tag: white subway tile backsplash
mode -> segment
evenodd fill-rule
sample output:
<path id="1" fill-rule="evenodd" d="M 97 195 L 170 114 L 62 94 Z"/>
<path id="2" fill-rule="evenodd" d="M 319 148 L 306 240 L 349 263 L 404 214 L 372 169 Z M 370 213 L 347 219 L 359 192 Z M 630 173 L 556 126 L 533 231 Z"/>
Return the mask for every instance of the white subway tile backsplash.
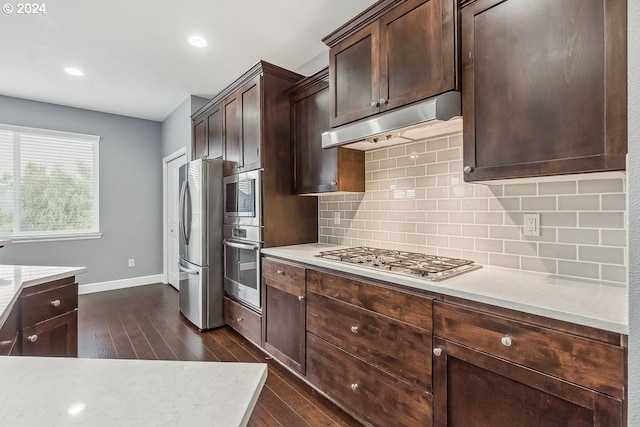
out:
<path id="1" fill-rule="evenodd" d="M 627 281 L 627 269 L 625 266 L 613 265 L 601 264 L 601 280 L 617 282 L 623 283 Z"/>
<path id="2" fill-rule="evenodd" d="M 627 282 L 625 211 L 625 184 L 622 178 L 602 178 L 592 175 L 565 177 L 554 182 L 552 178 L 514 183 L 474 184 L 464 182 L 462 174 L 462 134 L 457 134 L 365 152 L 366 193 L 325 195 L 319 197 L 319 241 L 346 245 L 364 245 L 429 253 L 470 259 L 485 264 L 616 282 L 623 285 Z M 523 213 L 541 213 L 541 235 L 537 237 L 523 235 Z M 341 212 L 341 225 L 333 225 L 333 212 Z"/>
<path id="3" fill-rule="evenodd" d="M 534 183 L 527 183 L 525 184 L 506 184 L 504 187 L 504 196 L 526 196 L 537 195 L 537 185 Z"/>
<path id="4" fill-rule="evenodd" d="M 563 228 L 558 228 L 558 243 L 589 244 L 597 245 L 599 242 L 599 230 L 593 229 L 564 228 Z"/>
<path id="5" fill-rule="evenodd" d="M 439 138 L 441 139 L 430 140 L 426 142 L 426 151 L 437 151 L 447 149 L 449 145 L 448 138 Z"/>
<path id="6" fill-rule="evenodd" d="M 626 199 L 625 194 L 607 194 L 601 196 L 602 200 L 602 210 L 611 210 L 624 211 L 626 208 Z"/>
<path id="7" fill-rule="evenodd" d="M 566 259 L 574 260 L 577 259 L 577 249 L 576 245 L 547 243 L 542 242 L 538 244 L 538 252 L 539 256 L 547 258 Z"/>
<path id="8" fill-rule="evenodd" d="M 600 240 L 602 245 L 607 246 L 612 246 L 627 247 L 627 234 L 626 230 L 611 230 L 603 229 L 600 230 L 601 236 Z"/>
<path id="9" fill-rule="evenodd" d="M 600 210 L 600 195 L 584 195 L 582 196 L 558 196 L 558 210 L 566 211 L 593 210 Z"/>
<path id="10" fill-rule="evenodd" d="M 556 196 L 543 196 L 541 197 L 521 197 L 521 209 L 524 211 L 556 211 Z"/>
<path id="11" fill-rule="evenodd" d="M 548 195 L 571 194 L 576 194 L 576 181 L 566 181 L 564 182 L 544 182 L 538 183 L 538 195 Z"/>
<path id="12" fill-rule="evenodd" d="M 558 274 L 570 276 L 582 277 L 586 278 L 599 279 L 599 264 L 592 263 L 578 262 L 572 261 L 558 260 Z"/>
<path id="13" fill-rule="evenodd" d="M 601 180 L 588 180 L 580 181 L 578 184 L 579 193 L 620 193 L 624 191 L 623 183 L 623 179 L 603 179 Z"/>
<path id="14" fill-rule="evenodd" d="M 528 270 L 543 272 L 554 274 L 558 273 L 557 272 L 556 266 L 557 262 L 556 259 L 535 257 L 527 257 L 523 256 L 521 259 L 521 269 Z"/>
<path id="15" fill-rule="evenodd" d="M 579 212 L 579 227 L 605 228 L 624 228 L 624 212 Z"/>
<path id="16" fill-rule="evenodd" d="M 624 264 L 624 248 L 605 248 L 597 246 L 578 246 L 579 260 L 584 261 L 596 262 L 605 264 L 617 264 L 621 265 Z"/>

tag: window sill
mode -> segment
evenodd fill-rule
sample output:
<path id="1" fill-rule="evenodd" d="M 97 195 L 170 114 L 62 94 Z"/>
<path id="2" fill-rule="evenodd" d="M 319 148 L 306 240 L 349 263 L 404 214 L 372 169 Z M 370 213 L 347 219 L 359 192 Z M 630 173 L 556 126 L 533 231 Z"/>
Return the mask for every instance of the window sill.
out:
<path id="1" fill-rule="evenodd" d="M 88 233 L 65 234 L 45 235 L 19 236 L 2 236 L 11 242 L 11 244 L 45 242 L 57 241 L 80 240 L 98 239 L 102 237 L 102 232 L 90 232 Z"/>

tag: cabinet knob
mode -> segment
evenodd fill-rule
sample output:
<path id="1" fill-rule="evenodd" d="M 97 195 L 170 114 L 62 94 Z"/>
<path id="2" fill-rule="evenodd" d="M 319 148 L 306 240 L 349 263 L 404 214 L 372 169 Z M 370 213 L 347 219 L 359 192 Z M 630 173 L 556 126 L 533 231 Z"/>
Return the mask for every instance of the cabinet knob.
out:
<path id="1" fill-rule="evenodd" d="M 358 389 L 359 385 L 356 383 L 352 383 L 351 385 L 351 389 L 354 391 L 356 391 Z"/>
<path id="2" fill-rule="evenodd" d="M 299 301 L 305 300 L 303 299 L 306 298 L 302 295 L 299 295 L 301 296 L 298 296 Z"/>
<path id="3" fill-rule="evenodd" d="M 335 186 L 337 185 L 337 182 L 336 181 L 332 181 L 331 180 L 330 185 Z"/>
<path id="4" fill-rule="evenodd" d="M 61 303 L 60 300 L 56 299 L 56 300 L 51 301 L 51 306 L 55 307 L 59 307 Z"/>
<path id="5" fill-rule="evenodd" d="M 385 98 L 381 98 L 379 102 L 380 105 L 387 105 L 389 102 L 389 100 Z"/>
<path id="6" fill-rule="evenodd" d="M 374 100 L 374 101 L 371 102 L 371 107 L 375 107 L 374 108 L 379 106 L 380 105 L 379 102 Z"/>
<path id="7" fill-rule="evenodd" d="M 465 166 L 464 165 L 463 172 L 466 173 L 470 173 L 474 171 L 474 168 L 471 166 L 467 166 L 469 165 Z"/>
<path id="8" fill-rule="evenodd" d="M 434 355 L 438 357 L 442 355 L 442 349 L 440 348 L 435 348 L 432 350 Z"/>
<path id="9" fill-rule="evenodd" d="M 359 330 L 358 326 L 351 326 L 350 330 L 351 330 L 352 333 L 356 334 L 360 331 Z"/>
<path id="10" fill-rule="evenodd" d="M 36 342 L 38 338 L 37 334 L 33 334 L 35 335 L 31 335 L 27 337 L 27 340 L 32 343 L 34 343 Z"/>
<path id="11" fill-rule="evenodd" d="M 501 342 L 503 346 L 509 347 L 512 345 L 512 341 L 511 337 L 507 336 L 505 336 L 501 338 Z"/>
<path id="12" fill-rule="evenodd" d="M 238 317 L 237 320 L 237 322 L 239 322 L 243 321 L 243 318 L 242 317 Z"/>
<path id="13" fill-rule="evenodd" d="M 277 270 L 277 274 L 280 275 L 284 275 L 284 271 L 282 270 Z"/>

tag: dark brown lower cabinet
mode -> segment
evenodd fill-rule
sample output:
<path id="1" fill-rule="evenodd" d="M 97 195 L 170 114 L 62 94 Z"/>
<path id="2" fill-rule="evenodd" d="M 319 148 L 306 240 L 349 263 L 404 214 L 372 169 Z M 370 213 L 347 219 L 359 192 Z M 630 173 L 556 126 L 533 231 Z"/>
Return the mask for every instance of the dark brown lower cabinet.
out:
<path id="1" fill-rule="evenodd" d="M 434 425 L 440 427 L 482 427 L 486 426 L 539 427 L 559 426 L 568 427 L 588 426 L 599 427 L 623 425 L 622 414 L 622 401 L 600 393 L 461 345 L 435 337 L 434 342 L 433 374 L 434 382 Z"/>
<path id="2" fill-rule="evenodd" d="M 46 356 L 77 357 L 77 309 L 44 321 L 31 326 L 24 327 L 22 331 L 22 355 L 27 356 Z"/>
<path id="3" fill-rule="evenodd" d="M 237 302 L 227 297 L 223 297 L 223 314 L 225 323 L 227 324 L 240 334 L 260 347 L 261 347 L 261 339 L 262 331 L 261 327 L 262 321 L 262 316 Z"/>
<path id="4" fill-rule="evenodd" d="M 424 427 L 433 425 L 432 408 L 432 397 L 429 393 L 379 369 L 309 333 L 307 333 L 307 379 L 315 386 L 344 407 L 349 412 L 368 425 L 381 426 L 407 426 Z"/>

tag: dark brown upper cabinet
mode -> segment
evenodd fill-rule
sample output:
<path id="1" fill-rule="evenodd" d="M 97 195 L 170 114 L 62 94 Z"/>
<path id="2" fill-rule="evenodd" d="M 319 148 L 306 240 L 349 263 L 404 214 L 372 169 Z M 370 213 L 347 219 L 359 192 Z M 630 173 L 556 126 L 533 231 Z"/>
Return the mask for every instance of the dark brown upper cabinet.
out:
<path id="1" fill-rule="evenodd" d="M 293 167 L 292 172 L 292 193 L 297 194 L 308 194 L 336 191 L 365 192 L 364 165 L 364 152 L 341 147 L 326 149 L 322 148 L 321 134 L 329 128 L 329 106 L 330 100 L 327 68 L 305 79 L 292 88 L 291 96 L 292 128 L 291 132 L 292 138 Z"/>
<path id="2" fill-rule="evenodd" d="M 260 137 L 261 133 L 260 106 L 260 86 L 261 76 L 257 75 L 232 94 L 224 101 L 225 109 L 224 132 L 226 144 L 226 153 L 224 158 L 228 161 L 227 166 L 227 173 L 231 174 L 254 169 L 261 167 L 260 154 Z"/>
<path id="3" fill-rule="evenodd" d="M 206 127 L 206 122 L 203 117 L 201 117 L 194 121 L 193 134 L 193 144 L 192 159 L 196 159 L 201 158 L 207 155 Z"/>
<path id="4" fill-rule="evenodd" d="M 382 0 L 322 40 L 330 47 L 329 81 L 330 93 L 330 125 L 334 127 L 431 97 L 457 88 L 456 57 L 455 0 Z"/>
<path id="5" fill-rule="evenodd" d="M 207 134 L 208 156 L 210 158 L 223 158 L 223 113 L 221 104 L 218 104 L 208 112 L 206 117 L 207 127 Z"/>
<path id="6" fill-rule="evenodd" d="M 199 111 L 193 118 L 193 144 L 192 159 L 197 159 L 205 157 L 214 158 L 222 158 L 223 154 L 222 115 L 222 109 L 220 103 L 203 111 Z"/>
<path id="7" fill-rule="evenodd" d="M 626 0 L 478 0 L 461 9 L 461 42 L 465 180 L 470 181 L 625 169 L 627 115 Z"/>

